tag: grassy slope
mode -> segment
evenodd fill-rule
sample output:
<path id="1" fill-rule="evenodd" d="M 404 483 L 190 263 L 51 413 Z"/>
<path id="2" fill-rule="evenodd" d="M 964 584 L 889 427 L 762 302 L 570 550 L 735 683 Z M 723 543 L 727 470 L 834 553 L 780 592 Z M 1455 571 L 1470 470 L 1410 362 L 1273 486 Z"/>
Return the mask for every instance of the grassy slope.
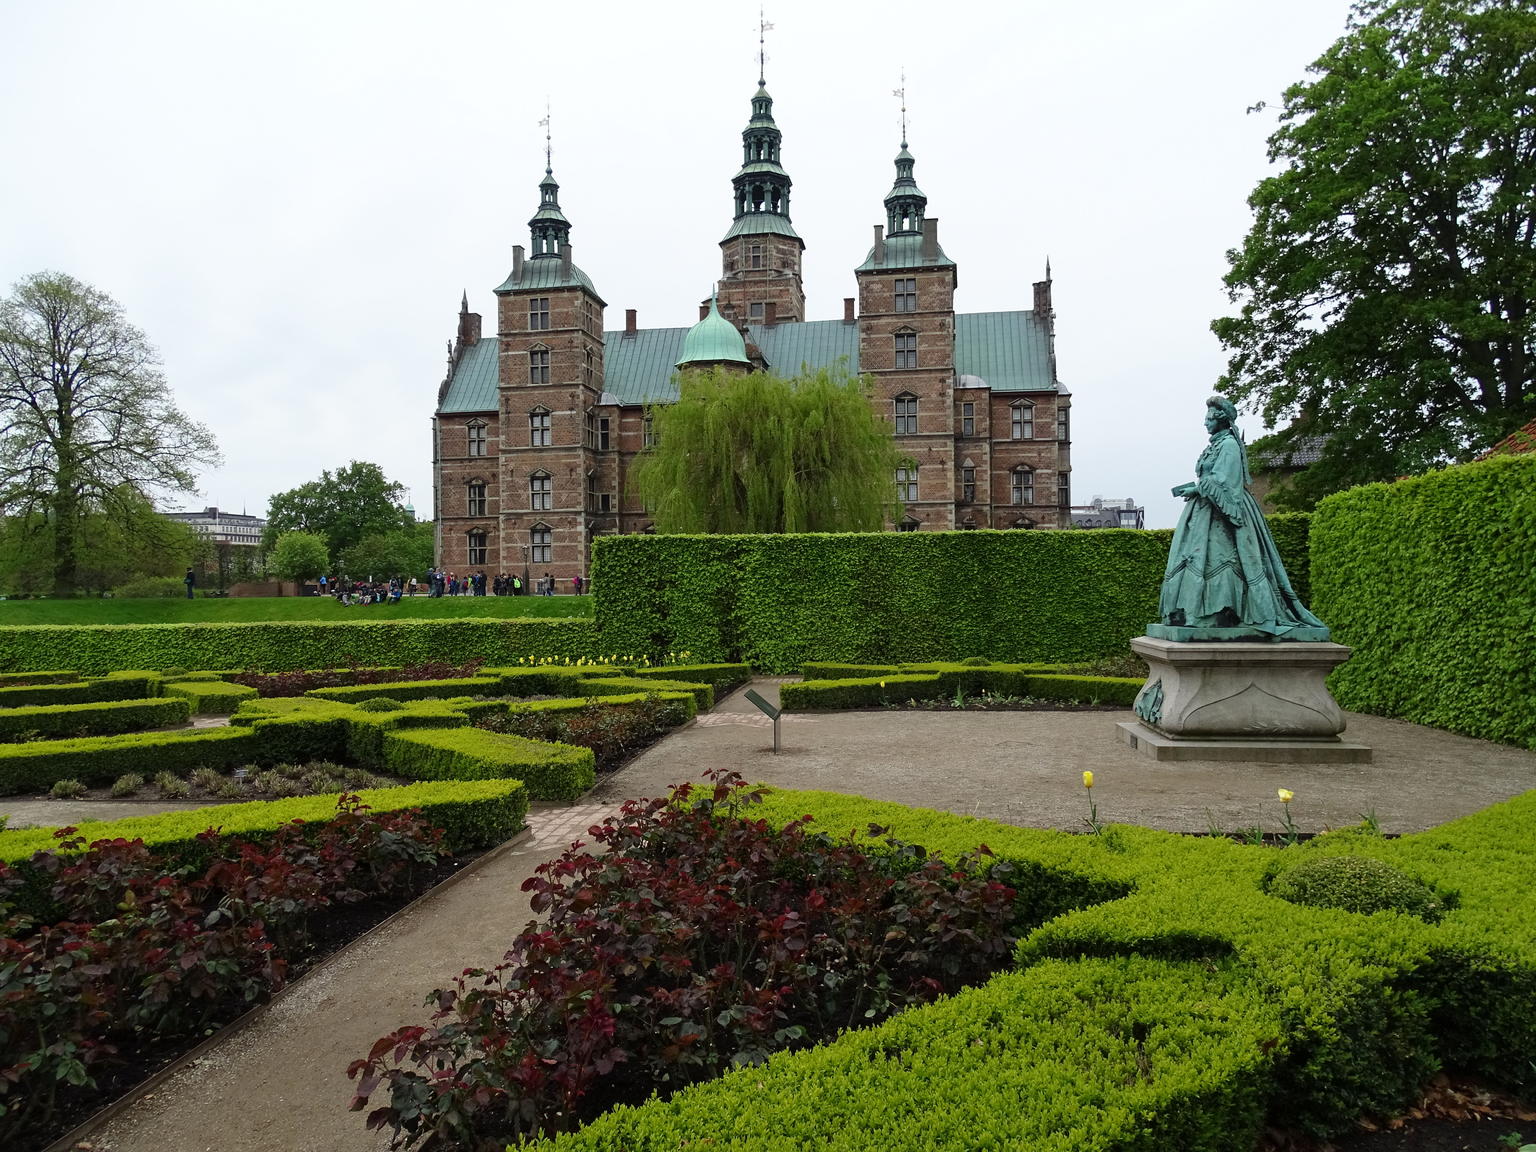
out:
<path id="1" fill-rule="evenodd" d="M 425 619 L 462 618 L 591 617 L 593 600 L 585 596 L 464 597 L 426 598 L 403 598 L 398 605 L 343 606 L 330 597 L 289 598 L 0 601 L 0 626 L 44 624 L 67 625 L 220 622 Z"/>

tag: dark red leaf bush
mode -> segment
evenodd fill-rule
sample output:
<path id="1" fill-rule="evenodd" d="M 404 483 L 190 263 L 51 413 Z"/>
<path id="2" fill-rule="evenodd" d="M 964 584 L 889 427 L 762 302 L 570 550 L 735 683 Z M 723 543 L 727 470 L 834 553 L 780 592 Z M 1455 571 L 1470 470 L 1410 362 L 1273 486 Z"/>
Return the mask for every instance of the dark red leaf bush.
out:
<path id="1" fill-rule="evenodd" d="M 253 688 L 263 697 L 294 697 L 319 688 L 466 678 L 478 675 L 484 659 L 472 659 L 459 664 L 438 660 L 406 665 L 398 668 L 365 667 L 353 661 L 343 667 L 271 673 L 251 670 L 228 676 L 230 682 Z"/>
<path id="2" fill-rule="evenodd" d="M 636 1101 L 764 1059 L 775 1050 L 805 1046 L 982 980 L 1008 962 L 1024 924 L 1007 866 L 985 850 L 951 863 L 890 839 L 875 852 L 809 829 L 807 818 L 776 829 L 750 815 L 760 796 L 734 774 L 716 773 L 711 787 L 677 786 L 668 799 L 633 801 L 591 832 L 597 851 L 576 844 L 523 885 L 544 920 L 528 925 L 496 968 L 467 970 L 453 988 L 432 992 L 433 1024 L 399 1029 L 348 1068 L 359 1083 L 351 1108 L 361 1111 L 381 1089 L 388 1101 L 368 1114 L 369 1128 L 392 1128 L 395 1148 L 430 1139 L 434 1148 L 493 1148 L 513 1139 L 568 1130 L 615 1103 Z"/>

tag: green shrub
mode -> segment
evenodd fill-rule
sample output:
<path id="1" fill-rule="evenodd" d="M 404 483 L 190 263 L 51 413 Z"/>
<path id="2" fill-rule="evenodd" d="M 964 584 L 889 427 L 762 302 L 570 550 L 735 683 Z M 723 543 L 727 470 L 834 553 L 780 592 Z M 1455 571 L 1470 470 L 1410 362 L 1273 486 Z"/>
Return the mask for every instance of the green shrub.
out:
<path id="1" fill-rule="evenodd" d="M 816 680 L 780 685 L 780 704 L 783 711 L 835 710 L 879 707 L 890 704 L 898 704 L 910 699 L 935 699 L 946 695 L 946 690 L 935 673 L 920 674 L 892 674 L 884 677 L 837 680 Z"/>
<path id="2" fill-rule="evenodd" d="M 213 795 L 229 777 L 214 769 L 206 767 L 200 767 L 192 770 L 188 778 L 188 782 L 192 788 Z"/>
<path id="3" fill-rule="evenodd" d="M 182 799 L 190 796 L 190 786 L 187 781 L 168 771 L 161 771 L 154 776 L 153 783 L 162 798 L 167 799 Z"/>
<path id="4" fill-rule="evenodd" d="M 989 665 L 993 662 L 986 658 L 977 656 L 979 657 L 969 657 L 959 662 L 962 664 L 969 667 L 984 667 Z"/>
<path id="5" fill-rule="evenodd" d="M 668 679 L 664 677 L 611 676 L 580 680 L 572 689 L 570 694 L 596 697 L 603 696 L 658 692 L 687 692 L 694 696 L 698 711 L 707 711 L 714 706 L 714 691 L 711 683 Z"/>
<path id="6" fill-rule="evenodd" d="M 228 715 L 243 701 L 257 697 L 256 689 L 217 680 L 182 680 L 165 683 L 164 688 L 165 695 L 180 698 L 190 702 L 193 713 L 200 715 Z"/>
<path id="7" fill-rule="evenodd" d="M 141 733 L 0 746 L 0 796 L 46 789 L 59 779 L 77 778 L 89 786 L 108 784 L 127 771 L 150 775 L 162 770 L 190 771 L 193 767 L 233 765 L 256 760 L 259 746 L 253 730 L 233 727 L 159 733 Z"/>
<path id="8" fill-rule="evenodd" d="M 0 665 L 9 670 L 71 666 L 91 674 L 122 668 L 285 671 L 333 666 L 339 661 L 375 667 L 438 660 L 461 664 L 473 659 L 509 666 L 525 656 L 592 657 L 599 646 L 593 621 L 572 619 L 379 619 L 341 621 L 0 627 Z"/>
<path id="9" fill-rule="evenodd" d="M 1024 694 L 1042 699 L 1088 703 L 1117 704 L 1129 707 L 1145 683 L 1145 678 L 1054 675 L 1031 675 L 1024 678 Z"/>
<path id="10" fill-rule="evenodd" d="M 134 773 L 129 773 L 119 777 L 111 785 L 109 794 L 113 798 L 124 798 L 133 796 L 144 787 L 146 782 L 144 776 Z"/>
<path id="11" fill-rule="evenodd" d="M 186 591 L 183 577 L 141 577 L 113 589 L 113 597 L 121 599 L 171 599 L 184 597 Z"/>
<path id="12" fill-rule="evenodd" d="M 1334 639 L 1353 648 L 1351 658 L 1331 675 L 1329 686 L 1341 706 L 1536 749 L 1536 662 L 1530 658 L 1531 638 L 1536 635 L 1536 582 L 1530 577 L 1536 549 L 1536 455 L 1498 457 L 1392 483 L 1360 486 L 1325 498 L 1314 513 L 1311 534 L 1314 611 L 1332 628 Z"/>
<path id="13" fill-rule="evenodd" d="M 1271 895 L 1296 904 L 1366 914 L 1384 911 L 1398 912 L 1432 922 L 1442 915 L 1442 902 L 1434 890 L 1391 864 L 1365 856 L 1339 855 L 1306 859 L 1276 876 L 1268 889 Z"/>
<path id="14" fill-rule="evenodd" d="M 0 742 L 7 743 L 27 739 L 119 734 L 186 723 L 190 714 L 187 700 L 161 698 L 145 700 L 112 701 L 101 703 L 28 706 L 0 710 Z"/>
<path id="15" fill-rule="evenodd" d="M 69 683 L 50 683 L 30 686 L 0 687 L 0 709 L 35 706 L 82 704 L 151 698 L 160 695 L 160 679 L 156 675 L 120 674 L 99 679 Z"/>
<path id="16" fill-rule="evenodd" d="M 0 672 L 0 687 L 9 687 L 56 683 L 79 683 L 82 678 L 76 671 L 51 671 L 17 672 Z"/>
<path id="17" fill-rule="evenodd" d="M 500 690 L 502 678 L 497 676 L 479 676 L 475 677 L 425 681 L 414 681 L 313 689 L 304 694 L 313 698 L 353 704 L 376 698 L 387 698 L 398 701 L 494 694 Z"/>
<path id="18" fill-rule="evenodd" d="M 74 799 L 85 795 L 87 789 L 80 781 L 72 779 L 64 779 L 55 782 L 49 791 L 51 797 L 57 799 Z"/>
<path id="19" fill-rule="evenodd" d="M 1265 517 L 1271 534 L 1293 588 L 1305 604 L 1311 606 L 1311 581 L 1310 530 L 1312 514 L 1305 512 L 1271 513 Z"/>
<path id="20" fill-rule="evenodd" d="M 632 669 L 628 674 L 632 677 L 643 679 L 663 679 L 675 681 L 695 681 L 711 684 L 716 700 L 723 696 L 751 678 L 752 670 L 749 665 L 740 663 L 711 664 L 666 665 Z"/>
<path id="21" fill-rule="evenodd" d="M 397 711 L 403 708 L 402 701 L 388 697 L 373 697 L 362 701 L 356 705 L 359 711 L 376 713 Z"/>
<path id="22" fill-rule="evenodd" d="M 532 800 L 574 800 L 595 783 L 594 757 L 590 750 L 491 733 L 473 728 L 393 731 L 384 735 L 382 769 L 392 775 L 417 780 L 471 780 L 507 778 L 522 779 Z"/>

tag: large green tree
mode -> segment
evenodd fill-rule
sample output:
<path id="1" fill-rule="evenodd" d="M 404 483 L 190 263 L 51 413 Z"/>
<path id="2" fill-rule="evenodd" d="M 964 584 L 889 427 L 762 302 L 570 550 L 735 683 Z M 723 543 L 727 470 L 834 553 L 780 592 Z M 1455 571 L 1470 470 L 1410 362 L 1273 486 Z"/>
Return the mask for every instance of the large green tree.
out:
<path id="1" fill-rule="evenodd" d="M 79 590 L 96 557 L 102 522 L 131 537 L 159 530 L 143 513 L 157 494 L 194 492 L 197 470 L 219 462 L 212 433 L 177 410 L 160 369 L 157 353 L 110 296 L 67 275 L 44 271 L 21 280 L 0 304 L 0 514 L 19 526 L 34 544 L 46 541 L 46 552 L 38 555 L 53 591 L 63 595 Z"/>
<path id="2" fill-rule="evenodd" d="M 342 573 L 357 578 L 386 578 L 396 576 L 408 577 L 412 575 L 423 577 L 434 561 L 434 525 L 430 522 L 420 522 L 405 528 L 367 536 L 341 553 L 340 566 Z"/>
<path id="3" fill-rule="evenodd" d="M 363 539 L 414 527 L 414 515 L 404 507 L 405 489 L 400 483 L 389 481 L 378 464 L 354 461 L 334 472 L 324 470 L 318 479 L 277 494 L 270 499 L 263 544 L 269 551 L 284 532 L 299 531 L 317 534 L 325 540 L 332 565 L 341 565 L 343 553 L 359 544 Z"/>
<path id="4" fill-rule="evenodd" d="M 281 580 L 305 581 L 317 578 L 326 572 L 329 562 L 325 539 L 318 534 L 299 531 L 289 531 L 281 534 L 274 543 L 269 560 L 269 567 Z"/>
<path id="5" fill-rule="evenodd" d="M 1230 253 L 1225 284 L 1239 312 L 1212 325 L 1230 355 L 1224 388 L 1279 430 L 1262 444 L 1283 454 L 1306 438 L 1323 445 L 1323 458 L 1299 475 L 1288 499 L 1304 508 L 1329 491 L 1469 458 L 1536 414 L 1536 7 L 1528 0 L 1365 0 L 1354 7 L 1344 36 L 1310 67 L 1311 78 L 1288 88 L 1268 153 L 1283 169 L 1260 183 L 1249 199 L 1255 221 L 1242 247 Z"/>
<path id="6" fill-rule="evenodd" d="M 656 443 L 640 454 L 631 476 L 660 532 L 740 533 L 880 530 L 893 513 L 896 500 L 894 473 L 899 462 L 890 427 L 871 411 L 867 381 L 828 368 L 790 379 L 766 373 L 738 374 L 717 370 L 684 372 L 678 402 L 650 410 Z"/>
<path id="7" fill-rule="evenodd" d="M 106 591 L 142 577 L 172 577 L 179 581 L 188 566 L 199 564 L 209 543 L 184 524 L 162 517 L 147 500 L 130 491 L 117 495 L 112 515 L 96 510 L 83 516 L 76 525 L 77 538 L 90 542 L 77 559 L 74 588 L 78 591 Z M 0 518 L 0 591 L 7 593 L 41 594 L 55 591 L 53 522 L 41 514 Z"/>

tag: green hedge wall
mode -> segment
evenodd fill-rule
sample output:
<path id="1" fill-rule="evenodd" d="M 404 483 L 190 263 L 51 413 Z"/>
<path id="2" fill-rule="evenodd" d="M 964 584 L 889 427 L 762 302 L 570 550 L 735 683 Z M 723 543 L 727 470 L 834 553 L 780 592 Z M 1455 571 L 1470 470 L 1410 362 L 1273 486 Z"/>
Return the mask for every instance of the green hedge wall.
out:
<path id="1" fill-rule="evenodd" d="M 1119 825 L 1091 837 L 1028 829 L 830 793 L 776 792 L 747 815 L 778 825 L 807 813 L 830 835 L 876 826 L 901 839 L 950 856 L 984 844 L 1014 867 L 1008 881 L 1042 923 L 1018 947 L 1019 970 L 807 1050 L 785 1053 L 658 1101 L 611 1110 L 579 1131 L 528 1145 L 553 1152 L 661 1152 L 729 1137 L 739 1148 L 913 1151 L 1027 1148 L 1040 1152 L 1218 1152 L 1255 1146 L 1266 1123 L 1323 1137 L 1350 1129 L 1359 1117 L 1405 1108 L 1442 1064 L 1470 1071 L 1518 1094 L 1536 1083 L 1536 891 L 1528 881 L 1536 862 L 1536 791 L 1429 832 L 1389 841 L 1353 830 L 1320 837 L 1284 855 L 1353 854 L 1384 860 L 1461 896 L 1437 925 L 1391 911 L 1365 915 L 1294 905 L 1265 894 L 1276 851 Z"/>
<path id="2" fill-rule="evenodd" d="M 28 686 L 0 687 L 0 709 L 31 706 L 82 704 L 150 698 L 159 695 L 161 688 L 160 678 L 154 674 L 140 675 L 115 674 L 106 678 L 72 683 L 51 683 Z"/>
<path id="3" fill-rule="evenodd" d="M 983 656 L 1009 660 L 1087 660 L 1118 653 L 1155 618 L 1170 533 L 1106 530 L 1087 532 L 972 532 L 726 536 L 608 536 L 595 542 L 596 618 L 606 644 L 650 652 L 687 651 L 698 661 L 742 660 L 765 672 L 788 673 L 807 661 L 915 661 Z"/>
<path id="4" fill-rule="evenodd" d="M 394 775 L 423 780 L 467 780 L 514 778 L 523 781 L 532 800 L 575 800 L 595 783 L 594 756 L 590 749 L 499 734 L 473 728 L 395 731 L 384 737 L 382 769 Z"/>
<path id="5" fill-rule="evenodd" d="M 164 686 L 165 696 L 181 698 L 189 702 L 192 712 L 199 715 L 228 715 L 244 700 L 256 698 L 258 694 L 255 688 L 213 680 L 199 679 L 167 682 Z"/>
<path id="6" fill-rule="evenodd" d="M 877 707 L 909 701 L 948 698 L 960 692 L 970 695 L 988 693 L 1072 702 L 1131 705 L 1144 683 L 1143 679 L 1036 673 L 1030 669 L 1050 666 L 1004 665 L 978 667 L 949 664 L 917 664 L 900 667 L 860 669 L 861 675 L 839 678 L 812 675 L 838 666 L 807 664 L 807 678 L 799 684 L 783 684 L 780 689 L 781 704 L 786 711 L 830 710 Z"/>
<path id="7" fill-rule="evenodd" d="M 509 665 L 526 656 L 589 657 L 597 655 L 595 624 L 585 619 L 515 619 L 385 620 L 362 621 L 0 627 L 0 669 L 12 671 L 70 666 L 91 674 L 126 668 L 287 671 L 349 664 L 385 666 L 439 659 L 459 663 L 473 659 Z"/>
<path id="8" fill-rule="evenodd" d="M 226 767 L 258 761 L 260 746 L 253 731 L 241 728 L 210 728 L 166 733 L 144 733 L 0 745 L 0 795 L 46 790 L 59 780 L 75 779 L 88 786 L 106 784 L 129 772 L 152 776 L 162 770 L 184 773 L 201 766 Z"/>
<path id="9" fill-rule="evenodd" d="M 1311 536 L 1316 612 L 1332 628 L 1335 640 L 1354 648 L 1351 659 L 1333 673 L 1329 686 L 1343 708 L 1383 715 L 1536 749 L 1536 478 L 1536 455 L 1499 457 L 1393 483 L 1362 486 L 1326 498 L 1314 514 Z"/>
<path id="10" fill-rule="evenodd" d="M 38 739 L 112 735 L 186 723 L 191 716 L 187 700 L 164 698 L 142 700 L 112 701 L 92 704 L 54 705 L 0 709 L 0 742 Z"/>
<path id="11" fill-rule="evenodd" d="M 1312 514 L 1303 512 L 1269 514 L 1266 518 L 1274 541 L 1293 587 L 1305 604 L 1311 607 L 1311 576 L 1310 529 Z"/>

